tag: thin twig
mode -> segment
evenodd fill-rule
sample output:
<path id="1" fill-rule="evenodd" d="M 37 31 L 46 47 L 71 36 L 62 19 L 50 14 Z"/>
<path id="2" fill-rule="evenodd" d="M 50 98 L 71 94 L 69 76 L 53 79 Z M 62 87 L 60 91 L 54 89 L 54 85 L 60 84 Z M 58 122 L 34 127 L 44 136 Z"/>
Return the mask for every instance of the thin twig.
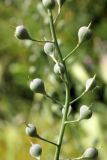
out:
<path id="1" fill-rule="evenodd" d="M 69 103 L 70 105 L 79 100 L 80 98 L 86 94 L 86 91 L 84 91 L 81 95 L 76 98 Z"/>
<path id="2" fill-rule="evenodd" d="M 70 56 L 74 54 L 77 49 L 78 49 L 80 45 L 78 43 L 75 48 L 69 53 L 67 55 L 64 59 L 63 57 L 63 61 L 66 61 Z"/>
<path id="3" fill-rule="evenodd" d="M 49 42 L 50 43 L 55 43 L 53 41 L 47 40 L 39 40 L 33 39 L 31 38 L 32 41 L 43 43 Z"/>
<path id="4" fill-rule="evenodd" d="M 58 104 L 63 107 L 63 103 L 62 105 L 60 102 L 49 95 L 47 94 L 45 94 L 45 96 L 54 102 Z"/>
<path id="5" fill-rule="evenodd" d="M 51 144 L 57 146 L 59 145 L 51 141 L 41 137 L 38 135 L 37 138 L 41 140 Z"/>

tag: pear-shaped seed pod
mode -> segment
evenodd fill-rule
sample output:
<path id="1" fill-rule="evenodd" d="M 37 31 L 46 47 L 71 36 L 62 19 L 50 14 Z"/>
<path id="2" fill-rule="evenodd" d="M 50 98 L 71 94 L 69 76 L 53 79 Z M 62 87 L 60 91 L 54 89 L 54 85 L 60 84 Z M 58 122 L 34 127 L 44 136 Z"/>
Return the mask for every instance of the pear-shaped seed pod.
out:
<path id="1" fill-rule="evenodd" d="M 21 40 L 26 40 L 24 39 L 28 40 L 31 40 L 31 38 L 26 28 L 22 25 L 18 26 L 17 25 L 15 32 L 15 37 Z"/>
<path id="2" fill-rule="evenodd" d="M 65 70 L 65 68 L 63 64 L 61 63 L 56 63 L 54 66 L 54 70 L 55 74 L 64 74 Z"/>
<path id="3" fill-rule="evenodd" d="M 87 80 L 86 83 L 86 91 L 85 89 L 86 92 L 94 88 L 95 86 L 95 84 L 96 80 L 95 82 L 96 75 L 94 75 L 94 77 Z"/>
<path id="4" fill-rule="evenodd" d="M 47 93 L 45 91 L 44 83 L 43 80 L 42 80 L 38 78 L 34 79 L 30 82 L 30 88 L 33 92 L 43 94 Z"/>
<path id="5" fill-rule="evenodd" d="M 94 157 L 94 160 L 98 157 L 98 150 L 94 147 L 90 147 L 86 149 L 82 156 L 85 160 L 85 158 L 89 159 L 93 159 Z"/>
<path id="6" fill-rule="evenodd" d="M 54 9 L 55 5 L 55 0 L 42 0 L 42 2 L 45 8 L 46 7 L 48 9 Z"/>
<path id="7" fill-rule="evenodd" d="M 31 137 L 36 137 L 37 136 L 37 132 L 36 127 L 32 124 L 27 124 L 26 129 L 26 134 Z"/>
<path id="8" fill-rule="evenodd" d="M 54 54 L 55 47 L 53 43 L 47 42 L 46 42 L 44 46 L 44 52 L 49 56 L 53 56 Z"/>
<path id="9" fill-rule="evenodd" d="M 35 158 L 40 157 L 42 153 L 42 149 L 41 145 L 37 144 L 32 144 L 32 146 L 30 148 L 29 152 L 31 156 Z"/>
<path id="10" fill-rule="evenodd" d="M 80 120 L 84 119 L 88 119 L 91 118 L 92 114 L 92 110 L 88 107 L 85 105 L 84 105 L 80 107 Z"/>
<path id="11" fill-rule="evenodd" d="M 84 26 L 80 28 L 78 32 L 78 43 L 80 44 L 84 42 L 85 41 L 90 39 L 92 35 L 92 32 L 90 28 L 89 30 L 89 27 Z"/>

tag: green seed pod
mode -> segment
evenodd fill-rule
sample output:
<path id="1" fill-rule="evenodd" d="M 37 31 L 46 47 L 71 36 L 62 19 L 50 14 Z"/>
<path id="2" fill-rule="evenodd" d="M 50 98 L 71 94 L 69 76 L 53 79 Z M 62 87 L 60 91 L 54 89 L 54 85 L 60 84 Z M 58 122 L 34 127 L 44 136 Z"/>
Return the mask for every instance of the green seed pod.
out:
<path id="1" fill-rule="evenodd" d="M 92 110 L 88 107 L 85 105 L 84 105 L 80 107 L 80 120 L 87 119 L 91 118 L 92 114 Z"/>
<path id="2" fill-rule="evenodd" d="M 93 89 L 94 87 L 95 89 L 96 82 L 95 84 L 96 80 L 95 82 L 96 75 L 94 75 L 94 77 L 87 80 L 86 83 L 86 91 L 85 89 L 86 92 Z"/>
<path id="3" fill-rule="evenodd" d="M 44 46 L 44 52 L 49 56 L 53 56 L 54 54 L 55 47 L 53 43 L 46 42 Z"/>
<path id="4" fill-rule="evenodd" d="M 90 39 L 92 35 L 92 31 L 89 29 L 90 25 L 90 23 L 88 27 L 84 26 L 79 29 L 78 34 L 78 44 L 80 44 L 84 42 L 85 41 Z"/>
<path id="5" fill-rule="evenodd" d="M 94 147 L 90 147 L 86 149 L 82 156 L 85 160 L 85 158 L 89 159 L 93 159 L 94 157 L 94 160 L 98 157 L 98 150 Z"/>
<path id="6" fill-rule="evenodd" d="M 36 137 L 37 136 L 37 132 L 36 127 L 32 124 L 27 124 L 26 129 L 26 134 L 31 137 Z"/>
<path id="7" fill-rule="evenodd" d="M 54 66 L 54 70 L 55 74 L 64 74 L 65 70 L 65 68 L 63 64 L 61 63 L 56 63 Z"/>
<path id="8" fill-rule="evenodd" d="M 34 79 L 30 82 L 30 88 L 33 92 L 43 94 L 47 93 L 45 91 L 44 83 L 43 80 L 42 80 L 38 78 Z"/>
<path id="9" fill-rule="evenodd" d="M 54 9 L 55 5 L 55 0 L 42 0 L 42 2 L 45 8 L 46 7 L 48 9 Z"/>
<path id="10" fill-rule="evenodd" d="M 29 152 L 32 157 L 36 158 L 40 157 L 42 153 L 42 149 L 41 145 L 37 144 L 33 144 L 32 142 L 32 146 L 30 148 Z"/>
<path id="11" fill-rule="evenodd" d="M 15 32 L 15 37 L 21 40 L 31 40 L 31 38 L 26 28 L 22 25 L 18 26 L 17 25 Z"/>

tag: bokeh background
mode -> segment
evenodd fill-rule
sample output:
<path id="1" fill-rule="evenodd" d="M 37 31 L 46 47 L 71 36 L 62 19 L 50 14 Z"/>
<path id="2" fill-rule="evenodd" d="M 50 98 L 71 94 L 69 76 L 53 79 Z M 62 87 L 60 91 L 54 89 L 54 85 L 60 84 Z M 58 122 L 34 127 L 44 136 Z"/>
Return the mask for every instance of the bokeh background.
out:
<path id="1" fill-rule="evenodd" d="M 55 147 L 39 140 L 29 138 L 25 133 L 25 126 L 24 121 L 35 124 L 38 132 L 41 136 L 52 141 L 56 141 L 58 136 L 62 114 L 60 106 L 54 103 L 45 97 L 40 95 L 34 95 L 29 88 L 29 81 L 38 77 L 43 79 L 45 84 L 46 90 L 51 96 L 55 97 L 63 102 L 65 97 L 65 92 L 64 87 L 59 78 L 53 73 L 53 63 L 51 59 L 44 54 L 43 49 L 43 44 L 27 41 L 21 41 L 15 38 L 14 35 L 15 27 L 22 24 L 25 25 L 32 37 L 41 40 L 45 38 L 50 39 L 50 33 L 47 12 L 43 7 L 40 0 L 32 1 L 34 0 L 0 0 L 0 160 L 33 160 L 29 153 L 30 142 L 38 143 L 42 145 L 43 151 L 41 159 L 43 160 L 48 159 L 52 160 L 55 152 Z M 106 160 L 107 154 L 107 0 L 67 0 L 63 7 L 62 6 L 61 14 L 58 19 L 56 25 L 56 30 L 63 57 L 76 46 L 78 39 L 77 35 L 78 29 L 82 26 L 86 26 L 92 21 L 93 38 L 89 41 L 83 44 L 76 52 L 75 56 L 70 57 L 67 61 L 67 65 L 69 73 L 71 88 L 71 99 L 74 99 L 82 93 L 85 87 L 85 81 L 96 73 L 96 89 L 90 92 L 77 102 L 72 105 L 72 111 L 68 118 L 75 119 L 78 115 L 79 107 L 82 105 L 92 106 L 93 116 L 90 120 L 85 120 L 77 125 L 68 125 L 65 133 L 64 140 L 61 152 L 62 158 L 69 158 L 81 156 L 85 148 L 92 146 L 96 146 L 99 151 L 99 160 Z M 57 10 L 57 5 L 53 14 L 56 16 Z"/>

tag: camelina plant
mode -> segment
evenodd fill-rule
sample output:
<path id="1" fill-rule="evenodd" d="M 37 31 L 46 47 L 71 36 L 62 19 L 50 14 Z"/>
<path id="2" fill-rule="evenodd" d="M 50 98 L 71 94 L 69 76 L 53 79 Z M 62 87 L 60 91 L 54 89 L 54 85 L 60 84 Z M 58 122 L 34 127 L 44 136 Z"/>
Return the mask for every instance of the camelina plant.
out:
<path id="1" fill-rule="evenodd" d="M 32 38 L 32 37 L 24 25 L 20 25 L 16 27 L 15 33 L 15 37 L 16 37 L 20 40 L 29 40 L 41 43 L 45 44 L 44 45 L 44 51 L 48 57 L 49 56 L 53 61 L 54 65 L 53 67 L 54 73 L 58 75 L 62 82 L 61 84 L 66 87 L 65 88 L 65 101 L 64 103 L 54 98 L 47 94 L 44 82 L 41 78 L 36 78 L 31 81 L 29 87 L 30 90 L 36 94 L 42 94 L 48 98 L 49 98 L 60 106 L 62 107 L 62 118 L 57 140 L 56 142 L 50 141 L 40 136 L 35 125 L 30 123 L 25 122 L 26 126 L 26 135 L 32 137 L 37 138 L 53 145 L 56 149 L 53 159 L 54 160 L 60 160 L 61 158 L 61 148 L 63 144 L 63 139 L 66 127 L 75 123 L 78 123 L 85 119 L 88 119 L 92 117 L 92 109 L 86 105 L 82 105 L 80 108 L 79 113 L 79 117 L 76 119 L 72 120 L 68 120 L 69 106 L 80 99 L 80 98 L 86 94 L 95 87 L 95 81 L 96 75 L 95 75 L 91 78 L 86 81 L 86 86 L 84 90 L 81 94 L 81 95 L 76 98 L 72 100 L 70 98 L 70 82 L 68 74 L 68 70 L 67 67 L 66 62 L 75 52 L 85 41 L 89 40 L 92 36 L 92 32 L 90 28 L 91 27 L 91 23 L 90 22 L 88 26 L 83 26 L 79 28 L 78 33 L 78 41 L 76 47 L 64 57 L 61 51 L 56 32 L 55 24 L 61 11 L 61 7 L 64 5 L 66 0 L 42 0 L 42 3 L 44 7 L 47 11 L 47 15 L 49 19 L 51 36 L 51 40 L 39 40 Z M 67 156 L 66 160 L 96 160 L 98 156 L 98 149 L 93 146 L 89 146 L 89 147 L 85 149 L 83 153 L 78 157 L 74 158 L 68 158 Z M 39 159 L 41 159 L 42 151 L 43 150 L 42 145 L 31 142 L 31 146 L 29 150 L 30 155 L 34 158 Z M 56 5 L 58 5 L 58 13 L 56 17 L 52 16 Z"/>

